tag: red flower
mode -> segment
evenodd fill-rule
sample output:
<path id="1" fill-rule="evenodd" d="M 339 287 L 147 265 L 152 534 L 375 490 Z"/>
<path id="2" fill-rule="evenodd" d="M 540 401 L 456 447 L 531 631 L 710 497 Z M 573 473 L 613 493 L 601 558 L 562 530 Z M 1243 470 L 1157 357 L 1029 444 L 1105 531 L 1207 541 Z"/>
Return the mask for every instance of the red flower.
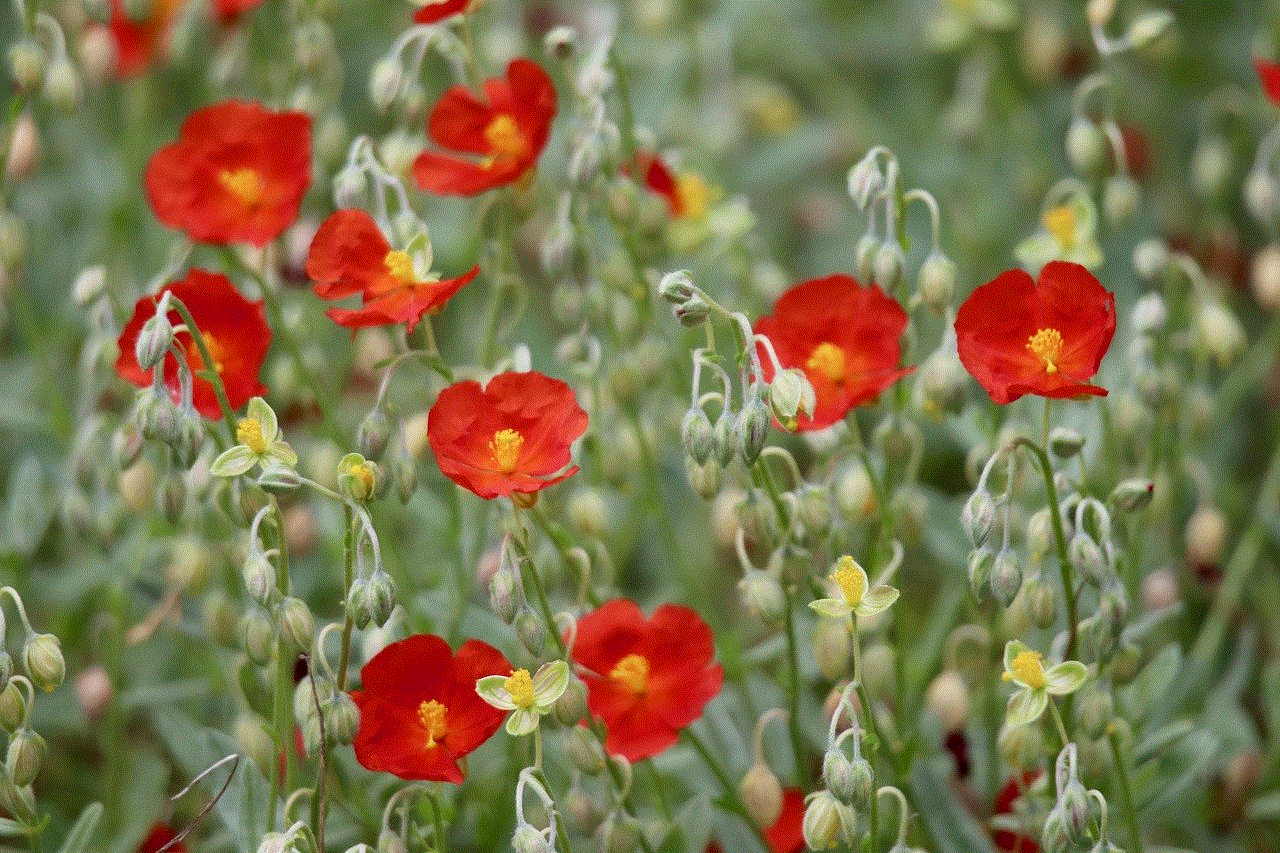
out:
<path id="1" fill-rule="evenodd" d="M 415 22 L 421 24 L 431 24 L 460 13 L 465 12 L 472 0 L 425 0 L 412 18 Z"/>
<path id="2" fill-rule="evenodd" d="M 430 137 L 441 147 L 480 158 L 476 161 L 423 151 L 414 162 L 413 173 L 418 186 L 427 191 L 447 195 L 472 195 L 515 181 L 532 168 L 547 140 L 556 107 L 556 93 L 550 78 L 539 66 L 527 59 L 516 59 L 509 64 L 506 79 L 489 79 L 483 84 L 488 103 L 478 100 L 467 88 L 456 86 L 449 89 L 434 107 L 428 121 Z"/>
<path id="3" fill-rule="evenodd" d="M 800 413 L 797 420 L 798 431 L 822 429 L 840 420 L 852 409 L 875 399 L 878 394 L 915 368 L 897 366 L 901 355 L 900 336 L 909 319 L 899 304 L 874 285 L 865 287 L 844 274 L 799 283 L 781 296 L 773 306 L 773 313 L 756 321 L 755 332 L 768 337 L 783 368 L 802 368 L 814 389 L 817 400 L 812 418 Z M 759 350 L 766 380 L 771 380 L 775 369 L 761 344 Z"/>
<path id="4" fill-rule="evenodd" d="M 959 308 L 955 324 L 959 359 L 996 404 L 1006 404 L 1028 393 L 1064 399 L 1084 395 L 1106 396 L 1106 389 L 1086 383 L 1096 372 L 1116 329 L 1114 298 L 1083 265 L 1056 260 L 1044 265 L 1037 282 L 1022 270 L 1008 270 L 990 282 L 977 288 Z"/>
<path id="5" fill-rule="evenodd" d="M 230 24 L 235 22 L 241 14 L 251 10 L 261 4 L 264 0 L 214 0 L 213 5 L 218 18 L 225 24 Z"/>
<path id="6" fill-rule="evenodd" d="M 683 214 L 684 204 L 677 181 L 660 157 L 650 154 L 639 154 L 637 158 L 637 171 L 641 173 L 645 187 L 654 193 L 663 197 L 667 201 L 669 212 L 673 217 Z"/>
<path id="7" fill-rule="evenodd" d="M 1274 63 L 1254 58 L 1253 64 L 1262 85 L 1264 93 L 1273 103 L 1280 103 L 1280 63 Z"/>
<path id="8" fill-rule="evenodd" d="M 351 693 L 360 711 L 360 725 L 353 745 L 358 761 L 369 770 L 389 772 L 404 779 L 461 782 L 465 772 L 458 762 L 489 738 L 501 724 L 506 712 L 487 705 L 475 691 L 476 680 L 489 675 L 509 675 L 513 667 L 498 650 L 479 640 L 468 640 L 454 653 L 442 638 L 422 633 L 388 645 L 362 668 L 362 689 Z"/>
<path id="9" fill-rule="evenodd" d="M 311 180 L 310 149 L 311 117 L 299 112 L 273 113 L 254 103 L 228 101 L 192 112 L 182 124 L 178 140 L 158 150 L 147 166 L 145 184 L 151 205 L 160 222 L 183 231 L 195 241 L 213 243 L 248 242 L 260 247 L 274 239 L 293 222 Z"/>
<path id="10" fill-rule="evenodd" d="M 1013 804 L 1040 775 L 1040 770 L 1027 770 L 1020 774 L 1010 778 L 997 794 L 993 807 L 992 815 L 1010 814 L 1013 812 Z M 1040 847 L 1035 839 L 1006 829 L 993 829 L 991 833 L 993 842 L 996 848 L 1007 853 L 1038 853 Z"/>
<path id="11" fill-rule="evenodd" d="M 239 409 L 252 398 L 267 393 L 257 379 L 271 342 L 271 330 L 264 319 L 262 303 L 246 300 L 224 275 L 192 268 L 184 279 L 169 283 L 157 294 L 143 297 L 136 303 L 133 314 L 120 337 L 116 371 L 121 377 L 142 388 L 151 384 L 152 374 L 139 366 L 135 353 L 135 345 L 143 324 L 154 315 L 160 296 L 169 291 L 186 306 L 197 326 L 224 385 L 231 408 Z M 196 375 L 193 388 L 193 402 L 197 411 L 206 418 L 217 419 L 222 415 L 213 385 Z M 185 355 L 193 375 L 206 368 L 194 339 L 186 330 L 176 333 L 175 342 Z M 176 357 L 171 353 L 165 356 L 164 379 L 175 402 L 180 399 L 179 371 Z M 183 321 L 174 309 L 166 316 L 175 327 Z"/>
<path id="12" fill-rule="evenodd" d="M 148 17 L 138 20 L 130 18 L 126 13 L 123 0 L 111 0 L 108 26 L 116 47 L 116 75 L 123 78 L 135 76 L 144 71 L 151 62 L 171 22 L 186 0 L 156 0 L 152 3 Z"/>
<path id="13" fill-rule="evenodd" d="M 578 472 L 579 468 L 571 463 L 570 444 L 584 432 L 589 422 L 568 384 L 536 372 L 506 373 L 493 377 L 484 389 L 475 381 L 463 381 L 442 390 L 428 416 L 428 438 L 441 471 L 454 482 L 487 499 L 515 494 L 531 495 Z"/>
<path id="14" fill-rule="evenodd" d="M 677 604 L 663 604 L 647 620 L 634 602 L 621 599 L 607 602 L 578 622 L 573 654 L 588 689 L 588 705 L 593 714 L 602 718 L 607 726 L 606 747 L 611 754 L 619 754 L 633 762 L 656 755 L 678 740 L 679 731 L 699 717 L 705 704 L 719 693 L 723 680 L 723 667 L 712 662 L 714 647 L 710 629 L 693 610 Z"/>
<path id="15" fill-rule="evenodd" d="M 164 823 L 155 823 L 139 847 L 137 853 L 156 853 L 176 838 L 178 834 Z M 187 847 L 180 841 L 167 848 L 167 853 L 186 853 Z"/>
<path id="16" fill-rule="evenodd" d="M 314 290 L 322 298 L 335 299 L 361 294 L 364 306 L 359 309 L 330 308 L 325 313 L 337 323 L 352 329 L 379 325 L 405 323 L 411 331 L 425 313 L 437 313 L 451 297 L 478 274 L 478 266 L 456 279 L 435 280 L 419 278 L 412 256 L 403 251 L 393 249 L 372 218 L 364 211 L 347 209 L 335 212 L 322 223 L 311 244 L 306 265 L 308 275 L 316 282 Z"/>

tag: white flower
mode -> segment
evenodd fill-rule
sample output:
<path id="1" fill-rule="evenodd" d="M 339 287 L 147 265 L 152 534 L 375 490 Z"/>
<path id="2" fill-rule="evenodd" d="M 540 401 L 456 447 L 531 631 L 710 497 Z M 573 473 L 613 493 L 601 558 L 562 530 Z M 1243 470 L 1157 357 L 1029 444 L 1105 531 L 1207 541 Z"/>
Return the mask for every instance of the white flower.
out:
<path id="1" fill-rule="evenodd" d="M 556 701 L 565 691 L 569 682 L 570 672 L 568 664 L 561 659 L 542 665 L 532 677 L 526 668 L 516 670 L 506 677 L 499 675 L 489 676 L 479 679 L 476 684 L 476 692 L 486 703 L 498 709 L 514 711 L 505 724 L 506 731 L 513 736 L 528 734 L 537 728 L 541 716 L 551 711 Z"/>
<path id="2" fill-rule="evenodd" d="M 1047 708 L 1050 696 L 1068 695 L 1079 689 L 1089 677 L 1088 667 L 1078 661 L 1065 661 L 1046 668 L 1042 664 L 1043 655 L 1032 650 L 1020 641 L 1012 640 L 1007 643 L 1004 654 L 1004 667 L 1003 680 L 1012 682 L 1021 688 L 1010 697 L 1006 712 L 1006 726 L 1013 727 L 1026 725 L 1038 719 Z"/>
<path id="3" fill-rule="evenodd" d="M 869 617 L 884 611 L 897 600 L 900 591 L 884 584 L 869 589 L 870 584 L 864 569 L 850 556 L 846 555 L 838 559 L 834 571 L 827 577 L 838 589 L 841 597 L 817 599 L 809 604 L 810 608 L 823 615 L 840 619 L 847 618 L 852 614 Z"/>
<path id="4" fill-rule="evenodd" d="M 220 454 L 210 467 L 210 472 L 216 476 L 230 477 L 244 474 L 256 464 L 276 463 L 288 467 L 298 464 L 298 457 L 289 444 L 282 439 L 275 413 L 262 397 L 253 397 L 248 404 L 245 417 L 237 425 L 236 438 L 239 443 Z"/>

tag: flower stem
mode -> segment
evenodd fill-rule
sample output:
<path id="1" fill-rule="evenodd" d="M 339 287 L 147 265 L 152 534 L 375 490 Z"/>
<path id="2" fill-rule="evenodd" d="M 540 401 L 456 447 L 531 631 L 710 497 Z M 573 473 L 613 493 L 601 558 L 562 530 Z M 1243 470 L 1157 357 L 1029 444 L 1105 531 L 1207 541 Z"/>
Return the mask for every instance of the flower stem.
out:
<path id="1" fill-rule="evenodd" d="M 1050 697 L 1048 704 L 1063 750 L 1070 743 L 1070 739 L 1067 734 L 1065 726 L 1061 715 L 1057 708 L 1056 703 Z"/>
<path id="2" fill-rule="evenodd" d="M 794 756 L 797 781 L 804 787 L 811 781 L 809 769 L 806 762 L 802 736 L 799 727 L 799 686 L 800 678 L 791 589 L 787 587 L 784 592 L 786 598 L 784 607 L 788 662 L 787 696 L 788 708 L 788 728 Z"/>
<path id="3" fill-rule="evenodd" d="M 1132 853 L 1143 853 L 1141 833 L 1133 799 L 1128 770 L 1128 766 L 1121 753 L 1119 735 L 1115 728 L 1108 728 L 1108 739 L 1115 766 L 1119 779 L 1122 796 L 1127 819 L 1131 829 L 1130 843 Z"/>
<path id="4" fill-rule="evenodd" d="M 1042 471 L 1058 557 L 1061 580 L 1067 609 L 1068 639 L 1064 659 L 1071 660 L 1075 658 L 1075 650 L 1077 639 L 1077 604 L 1064 530 L 1061 519 L 1052 466 L 1045 451 L 1033 442 L 1024 438 L 1015 439 L 1014 446 L 1023 446 L 1030 450 L 1038 461 Z"/>
<path id="5" fill-rule="evenodd" d="M 868 760 L 874 770 L 875 755 L 882 740 L 879 733 L 869 696 L 862 679 L 861 655 L 857 621 L 857 611 L 850 613 L 854 667 L 854 680 L 855 690 L 859 698 L 862 711 L 863 731 L 870 735 L 865 749 L 869 753 Z M 878 824 L 878 809 L 877 798 L 874 794 L 870 800 L 868 811 L 870 850 L 875 852 Z M 858 721 L 854 720 L 854 725 L 858 725 Z"/>
<path id="6" fill-rule="evenodd" d="M 513 536 L 512 540 L 520 553 L 521 577 L 525 584 L 532 586 L 548 631 L 555 643 L 560 657 L 565 659 L 567 652 L 567 647 L 557 628 L 541 579 L 534 564 L 533 556 L 522 536 Z"/>
<path id="7" fill-rule="evenodd" d="M 720 785 L 724 794 L 721 805 L 741 818 L 753 832 L 766 852 L 772 849 L 762 831 L 750 817 L 743 804 L 737 788 L 730 780 L 706 746 L 691 728 L 684 728 L 681 734 L 699 754 Z"/>
<path id="8" fill-rule="evenodd" d="M 206 378 L 214 389 L 230 439 L 234 439 L 236 431 L 232 410 L 220 373 L 213 367 L 216 363 L 212 358 L 207 343 L 189 311 L 179 298 L 170 294 L 170 306 L 178 312 L 187 328 L 189 334 L 196 346 L 202 361 L 207 368 L 203 373 L 207 374 Z M 215 435 L 215 439 L 219 446 L 219 450 L 223 449 L 221 439 Z"/>
<path id="9" fill-rule="evenodd" d="M 355 540 L 353 533 L 353 514 L 350 506 L 344 503 L 344 594 L 351 589 L 353 581 L 353 567 Z M 353 627 L 353 621 L 349 608 L 344 608 L 345 614 L 340 643 L 339 665 L 336 677 L 336 688 L 340 692 L 345 690 L 349 662 L 350 644 Z"/>

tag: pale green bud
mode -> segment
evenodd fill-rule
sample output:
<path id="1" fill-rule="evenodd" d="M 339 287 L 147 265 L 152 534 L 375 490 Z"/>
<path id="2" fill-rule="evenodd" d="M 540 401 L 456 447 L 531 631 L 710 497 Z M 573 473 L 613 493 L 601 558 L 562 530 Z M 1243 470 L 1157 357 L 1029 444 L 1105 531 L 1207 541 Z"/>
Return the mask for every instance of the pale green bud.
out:
<path id="1" fill-rule="evenodd" d="M 65 676 L 65 663 L 60 647 L 60 641 L 55 635 L 47 633 L 34 633 L 27 637 L 23 650 L 23 663 L 32 684 L 48 693 L 61 685 Z"/>

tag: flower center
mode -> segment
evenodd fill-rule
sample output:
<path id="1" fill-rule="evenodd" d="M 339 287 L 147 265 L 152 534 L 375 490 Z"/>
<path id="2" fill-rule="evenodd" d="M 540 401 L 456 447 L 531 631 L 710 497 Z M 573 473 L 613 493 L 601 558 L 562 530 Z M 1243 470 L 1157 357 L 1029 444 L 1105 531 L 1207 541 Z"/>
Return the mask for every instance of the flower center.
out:
<path id="1" fill-rule="evenodd" d="M 249 417 L 240 421 L 237 427 L 236 434 L 238 443 L 246 446 L 256 455 L 260 456 L 266 451 L 266 443 L 260 422 L 255 418 Z"/>
<path id="2" fill-rule="evenodd" d="M 846 364 L 846 355 L 843 349 L 829 342 L 822 342 L 813 351 L 806 362 L 806 368 L 834 384 L 838 384 L 845 378 Z"/>
<path id="3" fill-rule="evenodd" d="M 214 363 L 212 368 L 219 374 L 224 371 L 224 365 L 222 360 L 224 353 L 223 348 L 218 339 L 206 331 L 201 333 L 201 337 Z M 191 340 L 187 348 L 188 352 L 188 362 L 194 372 L 208 368 L 195 341 Z"/>
<path id="4" fill-rule="evenodd" d="M 1029 687 L 1035 690 L 1043 689 L 1046 685 L 1045 672 L 1041 663 L 1042 654 L 1028 650 L 1018 653 L 1010 663 L 1010 669 L 1014 677 Z M 1008 673 L 1005 673 L 1006 680 L 1011 680 Z"/>
<path id="5" fill-rule="evenodd" d="M 488 445 L 494 462 L 501 473 L 510 474 L 516 470 L 524 440 L 523 435 L 515 429 L 505 428 L 494 433 Z"/>
<path id="6" fill-rule="evenodd" d="M 609 675 L 610 679 L 620 683 L 636 693 L 644 692 L 648 680 L 650 668 L 647 659 L 641 655 L 633 653 L 624 657 L 614 666 Z"/>
<path id="7" fill-rule="evenodd" d="M 695 172 L 683 172 L 676 179 L 676 194 L 680 202 L 680 211 L 683 216 L 692 220 L 700 220 L 704 218 L 715 196 L 715 192 L 702 176 Z"/>
<path id="8" fill-rule="evenodd" d="M 415 283 L 416 277 L 413 262 L 409 255 L 405 252 L 400 250 L 393 250 L 388 252 L 384 258 L 384 264 L 393 277 L 405 283 Z"/>
<path id="9" fill-rule="evenodd" d="M 375 487 L 374 476 L 373 472 L 367 462 L 357 462 L 350 465 L 347 472 L 360 482 L 362 494 L 367 495 L 372 495 Z"/>
<path id="10" fill-rule="evenodd" d="M 428 737 L 426 748 L 430 749 L 435 747 L 438 740 L 442 740 L 446 732 L 447 708 L 437 700 L 423 701 L 418 708 L 418 719 L 423 728 L 427 731 Z"/>
<path id="11" fill-rule="evenodd" d="M 1046 230 L 1067 250 L 1073 249 L 1076 242 L 1077 219 L 1075 207 L 1070 204 L 1064 204 L 1050 209 L 1043 214 L 1042 223 Z"/>
<path id="12" fill-rule="evenodd" d="M 1053 374 L 1057 372 L 1058 368 L 1055 362 L 1059 357 L 1063 344 L 1062 334 L 1056 328 L 1043 328 L 1038 330 L 1030 337 L 1026 346 L 1029 351 L 1044 363 L 1046 373 Z"/>
<path id="13" fill-rule="evenodd" d="M 254 207 L 261 201 L 265 187 L 265 183 L 262 177 L 256 170 L 245 167 L 226 169 L 217 172 L 217 180 L 224 189 L 246 207 Z"/>
<path id="14" fill-rule="evenodd" d="M 513 704 L 520 709 L 528 709 L 534 705 L 534 695 L 532 679 L 528 670 L 522 668 L 512 672 L 510 676 L 504 682 L 504 687 L 510 696 Z"/>
<path id="15" fill-rule="evenodd" d="M 859 572 L 852 557 L 845 555 L 838 560 L 836 569 L 829 577 L 840 589 L 847 603 L 856 607 L 862 600 L 865 593 L 865 582 L 863 578 L 863 574 Z"/>
<path id="16" fill-rule="evenodd" d="M 484 136 L 491 153 L 491 157 L 484 162 L 490 166 L 495 160 L 503 158 L 515 158 L 527 153 L 527 142 L 521 134 L 512 116 L 504 113 L 494 117 L 485 128 Z"/>

